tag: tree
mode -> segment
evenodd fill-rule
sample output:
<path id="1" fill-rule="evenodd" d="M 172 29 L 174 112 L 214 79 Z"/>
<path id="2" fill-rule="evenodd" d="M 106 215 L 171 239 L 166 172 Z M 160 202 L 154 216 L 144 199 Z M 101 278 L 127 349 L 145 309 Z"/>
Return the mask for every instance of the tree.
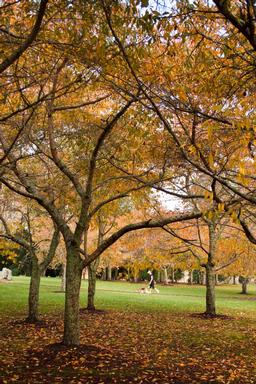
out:
<path id="1" fill-rule="evenodd" d="M 3 231 L 0 236 L 5 239 L 7 239 L 25 250 L 29 256 L 31 261 L 31 273 L 28 303 L 28 315 L 26 320 L 31 323 L 37 322 L 39 318 L 38 308 L 39 304 L 39 298 L 40 278 L 54 258 L 59 241 L 59 229 L 54 229 L 51 234 L 51 221 L 44 215 L 40 211 L 28 206 L 22 202 L 11 204 L 9 195 L 7 207 L 0 216 Z"/>
<path id="2" fill-rule="evenodd" d="M 56 51 L 53 55 L 52 64 L 54 70 L 45 87 L 45 93 L 50 95 L 46 103 L 40 105 L 34 116 L 37 121 L 26 138 L 27 154 L 26 158 L 20 159 L 19 152 L 9 154 L 5 143 L 9 140 L 7 131 L 2 136 L 2 148 L 12 166 L 8 168 L 6 173 L 1 177 L 1 181 L 10 189 L 26 197 L 35 201 L 48 212 L 57 228 L 62 233 L 67 253 L 67 269 L 64 336 L 63 341 L 66 345 L 77 345 L 79 341 L 79 295 L 82 269 L 98 258 L 102 252 L 127 232 L 142 228 L 149 228 L 164 225 L 165 222 L 189 219 L 200 216 L 192 212 L 163 219 L 148 219 L 140 222 L 127 225 L 112 234 L 90 253 L 81 248 L 82 241 L 87 244 L 89 227 L 92 219 L 102 207 L 119 199 L 124 199 L 137 190 L 143 188 L 135 181 L 131 181 L 129 185 L 125 182 L 131 178 L 119 174 L 117 176 L 126 186 L 125 190 L 110 197 L 97 202 L 98 190 L 110 190 L 116 179 L 108 170 L 112 168 L 111 159 L 118 150 L 120 154 L 128 154 L 128 146 L 120 147 L 123 142 L 133 141 L 136 145 L 134 130 L 131 129 L 136 111 L 135 106 L 140 96 L 140 90 L 133 96 L 126 99 L 113 89 L 111 96 L 105 103 L 106 86 L 103 80 L 104 70 L 100 79 L 96 76 L 87 84 L 77 90 L 71 87 L 77 80 L 76 66 L 74 61 L 72 67 L 69 59 L 59 59 L 60 52 Z M 70 223 L 66 222 L 60 207 L 65 202 L 67 211 L 71 212 L 73 218 Z M 92 101 L 80 103 L 81 96 L 85 99 L 89 93 Z M 138 133 L 142 130 L 144 121 L 140 121 L 136 128 Z M 71 100 L 65 86 L 68 82 L 70 86 Z M 141 164 L 135 164 L 134 173 L 141 169 Z M 155 178 L 154 174 L 148 180 L 147 187 L 152 186 L 151 178 Z M 88 76 L 92 73 L 93 65 L 87 71 Z M 99 178 L 101 174 L 105 175 L 103 181 Z M 87 114 L 82 110 L 87 107 Z M 104 51 L 101 56 L 106 56 Z"/>

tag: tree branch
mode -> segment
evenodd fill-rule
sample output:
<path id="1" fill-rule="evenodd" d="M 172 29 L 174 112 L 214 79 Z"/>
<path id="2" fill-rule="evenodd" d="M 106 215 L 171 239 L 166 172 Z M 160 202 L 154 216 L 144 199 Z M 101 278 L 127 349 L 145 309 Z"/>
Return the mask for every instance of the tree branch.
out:
<path id="1" fill-rule="evenodd" d="M 0 64 L 0 73 L 4 72 L 7 68 L 15 62 L 27 49 L 32 43 L 35 39 L 40 30 L 40 29 L 44 15 L 46 10 L 46 6 L 48 2 L 48 0 L 41 0 L 40 5 L 38 12 L 36 21 L 32 30 L 30 34 L 26 40 L 20 47 L 1 63 Z"/>

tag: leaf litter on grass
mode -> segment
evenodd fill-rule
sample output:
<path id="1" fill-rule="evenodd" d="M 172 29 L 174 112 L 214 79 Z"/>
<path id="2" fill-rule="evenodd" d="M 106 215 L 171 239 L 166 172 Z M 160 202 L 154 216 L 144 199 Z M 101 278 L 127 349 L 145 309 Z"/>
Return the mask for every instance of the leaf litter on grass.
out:
<path id="1" fill-rule="evenodd" d="M 60 344 L 63 328 L 63 321 L 56 316 L 44 316 L 41 323 L 37 325 L 12 320 L 2 324 L 0 331 L 0 355 L 1 359 L 0 376 L 3 382 L 24 384 L 57 383 L 126 383 L 144 384 L 148 383 L 175 384 L 211 383 L 220 384 L 249 384 L 256 383 L 256 372 L 254 358 L 256 352 L 255 335 L 256 326 L 253 321 L 239 317 L 208 319 L 182 314 L 162 312 L 147 313 L 122 311 L 113 311 L 93 313 L 84 311 L 80 314 L 81 343 L 79 347 L 68 348 Z"/>

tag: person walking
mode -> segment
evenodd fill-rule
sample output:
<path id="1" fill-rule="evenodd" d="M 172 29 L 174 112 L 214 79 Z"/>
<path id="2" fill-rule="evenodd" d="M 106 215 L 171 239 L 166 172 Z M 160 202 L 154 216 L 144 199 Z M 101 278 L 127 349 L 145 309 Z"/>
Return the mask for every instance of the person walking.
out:
<path id="1" fill-rule="evenodd" d="M 151 294 L 153 289 L 156 293 L 159 293 L 159 290 L 155 287 L 155 283 L 154 278 L 152 271 L 148 270 L 148 273 L 150 277 L 149 286 L 150 292 Z"/>

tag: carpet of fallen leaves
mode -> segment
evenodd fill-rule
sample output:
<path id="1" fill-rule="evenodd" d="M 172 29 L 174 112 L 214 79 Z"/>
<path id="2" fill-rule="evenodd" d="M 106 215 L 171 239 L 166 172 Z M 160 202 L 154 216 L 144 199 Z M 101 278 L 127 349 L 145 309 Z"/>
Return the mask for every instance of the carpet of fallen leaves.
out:
<path id="1" fill-rule="evenodd" d="M 112 384 L 132 383 L 191 384 L 205 383 L 228 384 L 235 383 L 239 384 L 256 383 L 256 320 L 248 317 L 245 321 L 242 317 L 206 319 L 188 314 L 178 314 L 163 312 L 156 313 L 122 312 L 114 311 L 90 313 L 81 311 L 81 346 L 74 348 L 67 348 L 60 344 L 63 328 L 63 323 L 59 315 L 42 317 L 42 322 L 36 325 L 28 324 L 20 320 L 1 317 L 0 340 L 0 383 L 36 384 L 47 383 L 85 383 Z"/>

